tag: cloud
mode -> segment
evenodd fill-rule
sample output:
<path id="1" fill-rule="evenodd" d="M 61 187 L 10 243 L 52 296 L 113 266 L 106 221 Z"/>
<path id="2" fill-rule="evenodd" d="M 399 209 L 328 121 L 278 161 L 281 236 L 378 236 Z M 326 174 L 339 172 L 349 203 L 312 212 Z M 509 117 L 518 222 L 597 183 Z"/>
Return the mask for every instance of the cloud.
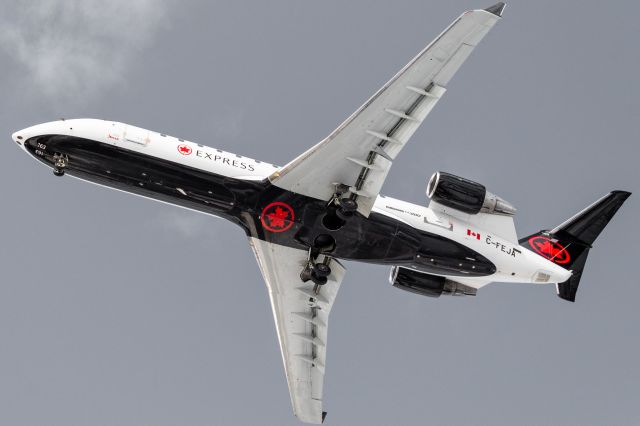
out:
<path id="1" fill-rule="evenodd" d="M 42 0 L 37 2 L 21 1 L 11 6 L 4 4 L 0 22 L 0 48 L 25 68 L 30 79 L 29 84 L 34 90 L 51 98 L 68 99 L 89 98 L 117 83 L 136 53 L 149 44 L 159 29 L 166 24 L 167 2 L 150 0 Z"/>

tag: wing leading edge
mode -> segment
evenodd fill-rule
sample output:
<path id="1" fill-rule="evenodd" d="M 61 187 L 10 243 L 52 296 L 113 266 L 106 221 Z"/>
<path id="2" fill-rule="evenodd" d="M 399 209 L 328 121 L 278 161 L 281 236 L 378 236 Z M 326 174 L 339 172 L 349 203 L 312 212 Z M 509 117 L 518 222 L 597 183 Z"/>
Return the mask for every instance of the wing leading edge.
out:
<path id="1" fill-rule="evenodd" d="M 300 274 L 309 257 L 307 251 L 269 243 L 255 238 L 250 238 L 250 243 L 259 265 L 268 290 L 294 413 L 301 420 L 308 423 L 322 423 L 325 415 L 322 402 L 323 392 L 323 383 L 326 361 L 326 345 L 329 314 L 345 272 L 345 268 L 337 260 L 331 260 L 330 266 L 332 271 L 327 283 L 314 292 L 314 284 L 301 282 Z M 322 261 L 324 256 L 320 256 L 317 260 Z"/>
<path id="2" fill-rule="evenodd" d="M 270 181 L 278 187 L 315 198 L 328 201 L 332 199 L 338 184 L 347 186 L 351 197 L 357 199 L 358 211 L 368 217 L 393 161 L 444 93 L 450 80 L 476 46 L 500 18 L 504 8 L 504 3 L 499 3 L 485 10 L 476 10 L 465 12 L 333 132 L 325 139 L 270 176 Z"/>

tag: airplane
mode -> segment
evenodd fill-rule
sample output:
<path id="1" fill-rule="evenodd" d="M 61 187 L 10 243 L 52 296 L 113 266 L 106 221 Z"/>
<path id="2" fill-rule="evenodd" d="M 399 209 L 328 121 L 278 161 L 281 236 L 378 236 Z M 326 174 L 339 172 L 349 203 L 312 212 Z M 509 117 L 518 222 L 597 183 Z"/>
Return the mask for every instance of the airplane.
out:
<path id="1" fill-rule="evenodd" d="M 451 78 L 490 29 L 501 19 L 505 6 L 502 2 L 482 10 L 465 11 L 433 41 L 325 139 L 281 167 L 119 122 L 94 119 L 61 120 L 32 126 L 14 133 L 11 138 L 32 157 L 52 169 L 55 176 L 68 176 L 229 220 L 245 230 L 268 290 L 294 413 L 301 421 L 318 424 L 324 422 L 323 393 L 329 315 L 346 272 L 343 261 L 356 261 L 390 266 L 390 282 L 397 288 L 429 297 L 475 295 L 480 288 L 492 282 L 539 284 L 555 284 L 559 298 L 574 302 L 588 254 L 595 240 L 631 193 L 614 190 L 558 226 L 518 239 L 514 224 L 515 207 L 479 183 L 444 172 L 435 172 L 427 183 L 428 208 L 379 194 L 392 163 L 447 89 Z"/>

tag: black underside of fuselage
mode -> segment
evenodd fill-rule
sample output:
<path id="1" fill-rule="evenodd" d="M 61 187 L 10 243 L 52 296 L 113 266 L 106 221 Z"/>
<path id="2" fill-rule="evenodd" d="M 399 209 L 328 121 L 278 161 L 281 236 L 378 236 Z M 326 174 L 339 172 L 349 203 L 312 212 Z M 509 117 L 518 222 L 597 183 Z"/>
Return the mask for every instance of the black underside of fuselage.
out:
<path id="1" fill-rule="evenodd" d="M 64 172 L 88 181 L 225 218 L 241 226 L 249 236 L 273 243 L 307 250 L 319 236 L 329 236 L 335 243 L 325 252 L 335 258 L 383 264 L 410 266 L 428 273 L 463 276 L 486 276 L 494 273 L 496 269 L 492 262 L 473 250 L 441 236 L 421 231 L 381 214 L 372 212 L 368 218 L 356 213 L 337 230 L 329 230 L 322 221 L 327 213 L 327 202 L 290 192 L 274 186 L 268 181 L 249 181 L 226 177 L 126 149 L 86 139 L 60 135 L 44 135 L 31 138 L 24 143 L 27 151 L 40 161 L 51 167 L 55 164 L 54 155 L 61 154 L 69 158 Z M 295 211 L 294 223 L 284 232 L 272 232 L 265 228 L 261 219 L 264 208 L 275 202 L 285 203 Z"/>

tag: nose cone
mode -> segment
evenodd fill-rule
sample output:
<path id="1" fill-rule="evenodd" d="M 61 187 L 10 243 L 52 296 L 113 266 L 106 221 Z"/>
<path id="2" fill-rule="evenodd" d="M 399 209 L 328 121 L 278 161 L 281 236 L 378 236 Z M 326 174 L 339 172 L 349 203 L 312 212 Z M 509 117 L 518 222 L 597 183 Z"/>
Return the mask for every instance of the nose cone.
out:
<path id="1" fill-rule="evenodd" d="M 49 133 L 55 133 L 56 128 L 53 126 L 57 123 L 53 122 L 47 123 L 39 124 L 22 129 L 13 133 L 12 138 L 16 143 L 22 146 L 28 139 L 32 137 Z"/>
<path id="2" fill-rule="evenodd" d="M 22 131 L 17 131 L 12 134 L 12 139 L 16 142 L 20 144 L 24 141 L 24 139 L 22 135 Z"/>

